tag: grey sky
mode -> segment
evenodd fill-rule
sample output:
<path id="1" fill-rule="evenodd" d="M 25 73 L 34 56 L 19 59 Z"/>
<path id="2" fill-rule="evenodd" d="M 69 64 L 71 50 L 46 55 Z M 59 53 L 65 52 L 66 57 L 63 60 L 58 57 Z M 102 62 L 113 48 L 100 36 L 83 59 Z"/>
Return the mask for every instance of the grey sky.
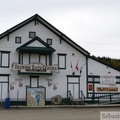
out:
<path id="1" fill-rule="evenodd" d="M 37 13 L 38 14 L 66 35 L 78 44 L 93 55 L 98 56 L 104 56 L 114 58 L 119 58 L 120 60 L 120 39 L 120 0 L 0 0 L 0 32 L 1 33 L 28 18 Z"/>

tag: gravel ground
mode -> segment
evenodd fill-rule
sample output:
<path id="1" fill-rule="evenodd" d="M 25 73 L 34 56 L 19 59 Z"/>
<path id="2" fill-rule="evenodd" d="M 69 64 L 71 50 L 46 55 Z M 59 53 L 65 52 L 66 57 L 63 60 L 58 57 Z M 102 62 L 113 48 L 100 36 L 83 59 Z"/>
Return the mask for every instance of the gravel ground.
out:
<path id="1" fill-rule="evenodd" d="M 18 108 L 11 109 L 5 110 L 7 109 L 0 109 L 0 120 L 100 120 L 100 111 L 120 111 L 120 107 L 113 107 L 109 108 L 43 108 L 33 109 L 35 108 L 29 109 L 23 109 L 19 108 L 17 109 Z"/>

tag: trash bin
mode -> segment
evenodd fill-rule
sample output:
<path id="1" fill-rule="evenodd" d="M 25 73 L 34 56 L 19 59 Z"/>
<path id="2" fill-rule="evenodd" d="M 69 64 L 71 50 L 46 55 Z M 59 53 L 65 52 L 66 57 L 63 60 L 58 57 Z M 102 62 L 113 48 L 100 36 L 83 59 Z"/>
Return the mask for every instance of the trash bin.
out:
<path id="1" fill-rule="evenodd" d="M 5 109 L 9 109 L 10 107 L 10 98 L 6 98 L 5 101 Z"/>

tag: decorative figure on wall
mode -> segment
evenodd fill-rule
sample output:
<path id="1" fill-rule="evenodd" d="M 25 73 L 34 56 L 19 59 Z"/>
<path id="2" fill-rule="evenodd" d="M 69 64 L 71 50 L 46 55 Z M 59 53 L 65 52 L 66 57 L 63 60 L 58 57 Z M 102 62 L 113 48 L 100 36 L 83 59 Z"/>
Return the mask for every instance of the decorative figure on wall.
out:
<path id="1" fill-rule="evenodd" d="M 14 86 L 12 85 L 10 85 L 10 90 L 14 90 Z"/>
<path id="2" fill-rule="evenodd" d="M 54 84 L 53 79 L 45 79 L 47 80 L 47 84 L 50 88 L 53 84 L 53 90 L 57 90 L 57 86 L 55 86 L 59 84 L 57 83 L 55 83 Z"/>
<path id="3" fill-rule="evenodd" d="M 19 87 L 22 87 L 23 85 L 23 83 L 21 82 L 19 82 Z"/>
<path id="4" fill-rule="evenodd" d="M 48 83 L 49 88 L 52 84 L 49 80 Z"/>
<path id="5" fill-rule="evenodd" d="M 49 87 L 53 85 L 52 84 L 53 79 L 46 79 L 46 80 L 48 83 L 47 84 Z"/>
<path id="6" fill-rule="evenodd" d="M 57 86 L 55 84 L 53 87 L 53 90 L 57 90 Z"/>

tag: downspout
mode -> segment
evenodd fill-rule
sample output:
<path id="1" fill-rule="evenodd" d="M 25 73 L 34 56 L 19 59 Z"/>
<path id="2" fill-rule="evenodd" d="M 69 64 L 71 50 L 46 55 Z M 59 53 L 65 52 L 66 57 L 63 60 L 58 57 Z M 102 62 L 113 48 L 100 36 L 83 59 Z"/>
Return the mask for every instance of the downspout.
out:
<path id="1" fill-rule="evenodd" d="M 87 99 L 88 97 L 88 56 L 86 56 L 86 89 Z"/>

